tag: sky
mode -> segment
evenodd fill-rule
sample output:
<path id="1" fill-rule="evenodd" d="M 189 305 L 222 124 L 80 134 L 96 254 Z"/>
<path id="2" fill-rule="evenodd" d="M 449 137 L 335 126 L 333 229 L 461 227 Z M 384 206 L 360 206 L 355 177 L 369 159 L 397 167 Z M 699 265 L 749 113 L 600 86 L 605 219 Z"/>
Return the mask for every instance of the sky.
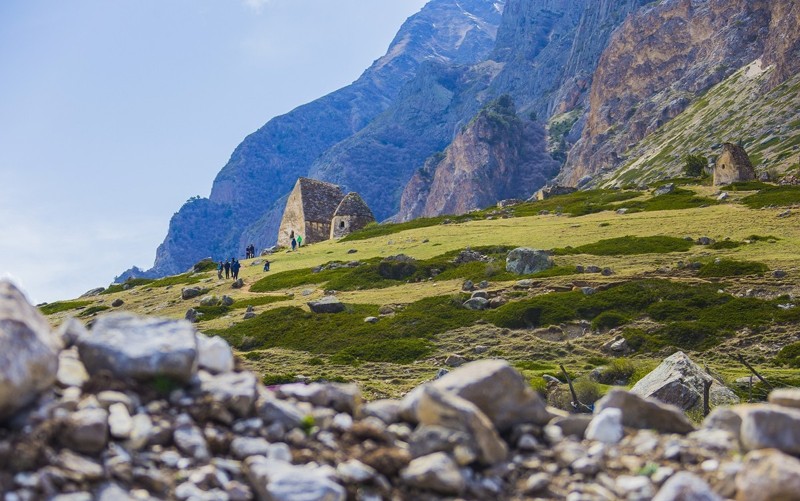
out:
<path id="1" fill-rule="evenodd" d="M 213 179 L 240 141 L 269 120 L 352 82 L 384 52 L 404 20 L 424 6 L 425 0 L 4 0 L 0 2 L 0 277 L 11 277 L 35 303 L 75 298 L 91 288 L 108 285 L 116 275 L 133 265 L 146 269 L 152 267 L 156 248 L 166 235 L 169 219 L 190 196 L 208 196 Z"/>

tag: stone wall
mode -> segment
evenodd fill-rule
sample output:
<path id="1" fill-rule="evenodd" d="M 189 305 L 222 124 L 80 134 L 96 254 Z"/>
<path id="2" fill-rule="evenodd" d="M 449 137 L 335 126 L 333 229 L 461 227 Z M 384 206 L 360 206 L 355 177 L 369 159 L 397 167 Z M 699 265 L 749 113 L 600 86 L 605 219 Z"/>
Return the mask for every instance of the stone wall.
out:
<path id="1" fill-rule="evenodd" d="M 340 215 L 334 217 L 332 223 L 330 233 L 330 239 L 336 239 L 341 238 L 353 232 L 363 228 L 369 223 L 374 222 L 374 218 L 370 218 L 362 216 Z"/>
<path id="2" fill-rule="evenodd" d="M 713 185 L 723 185 L 743 181 L 755 180 L 754 168 L 745 150 L 740 146 L 726 142 L 723 147 L 723 152 L 717 159 L 714 171 Z"/>
<path id="3" fill-rule="evenodd" d="M 277 242 L 278 246 L 291 247 L 291 235 L 293 230 L 295 235 L 300 234 L 305 238 L 307 232 L 303 209 L 302 193 L 297 184 L 289 196 L 279 229 Z"/>

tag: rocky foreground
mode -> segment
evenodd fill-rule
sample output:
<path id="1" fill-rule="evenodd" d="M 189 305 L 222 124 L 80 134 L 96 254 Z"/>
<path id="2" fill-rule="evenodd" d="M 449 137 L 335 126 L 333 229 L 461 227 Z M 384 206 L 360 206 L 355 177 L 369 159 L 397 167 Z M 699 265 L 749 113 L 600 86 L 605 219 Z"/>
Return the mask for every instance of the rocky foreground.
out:
<path id="1" fill-rule="evenodd" d="M 56 333 L 13 285 L 0 280 L 0 486 L 6 501 L 49 499 L 61 501 L 151 499 L 212 500 L 476 499 L 663 500 L 800 500 L 800 390 L 776 390 L 767 404 L 717 407 L 698 428 L 677 408 L 621 390 L 613 390 L 595 405 L 594 415 L 569 415 L 548 407 L 509 364 L 497 359 L 469 363 L 435 381 L 412 390 L 404 399 L 362 402 L 357 386 L 345 384 L 290 384 L 268 389 L 252 373 L 238 369 L 227 342 L 196 333 L 190 323 L 117 314 L 99 318 L 88 332 L 78 321 L 67 321 Z"/>

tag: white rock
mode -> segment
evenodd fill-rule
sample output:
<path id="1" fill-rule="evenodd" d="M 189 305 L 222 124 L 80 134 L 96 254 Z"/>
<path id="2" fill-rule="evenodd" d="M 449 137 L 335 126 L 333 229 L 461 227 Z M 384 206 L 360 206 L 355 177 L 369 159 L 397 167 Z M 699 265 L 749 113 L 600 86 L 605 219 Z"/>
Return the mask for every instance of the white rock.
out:
<path id="1" fill-rule="evenodd" d="M 56 380 L 58 365 L 58 353 L 63 344 L 60 337 L 53 334 L 47 321 L 38 310 L 29 304 L 22 293 L 9 280 L 0 280 L 0 359 L 0 421 L 34 401 L 41 392 L 51 387 Z"/>
<path id="2" fill-rule="evenodd" d="M 258 455 L 265 456 L 269 453 L 271 443 L 260 437 L 253 438 L 249 437 L 236 437 L 231 443 L 230 449 L 233 456 L 240 459 Z"/>
<path id="3" fill-rule="evenodd" d="M 200 391 L 205 394 L 211 395 L 213 399 L 221 403 L 238 416 L 242 417 L 249 416 L 257 398 L 257 380 L 254 374 L 250 372 L 226 372 L 215 375 L 210 374 L 204 371 L 199 371 Z"/>
<path id="4" fill-rule="evenodd" d="M 670 478 L 662 487 L 652 501 L 668 501 L 681 500 L 704 501 L 722 501 L 722 498 L 714 492 L 708 484 L 703 480 L 689 472 L 679 472 Z"/>
<path id="5" fill-rule="evenodd" d="M 345 488 L 331 479 L 326 469 L 295 466 L 286 462 L 273 460 L 260 456 L 251 456 L 244 461 L 244 467 L 245 473 L 258 498 L 262 500 L 277 501 L 297 501 L 302 500 L 343 501 L 347 498 Z"/>
<path id="6" fill-rule="evenodd" d="M 405 483 L 414 487 L 433 490 L 445 494 L 457 495 L 465 488 L 466 480 L 460 471 L 456 462 L 445 453 L 439 452 L 417 458 L 411 461 L 407 467 L 401 471 L 401 477 Z"/>
<path id="7" fill-rule="evenodd" d="M 595 440 L 609 444 L 616 444 L 622 439 L 624 432 L 622 422 L 622 411 L 617 408 L 606 408 L 596 415 L 589 424 L 586 430 L 586 438 L 590 440 Z"/>
<path id="8" fill-rule="evenodd" d="M 376 477 L 377 473 L 375 469 L 355 459 L 350 459 L 348 461 L 338 464 L 336 468 L 337 475 L 344 481 L 348 483 L 363 483 L 371 480 Z"/>
<path id="9" fill-rule="evenodd" d="M 57 380 L 60 385 L 64 387 L 82 387 L 84 383 L 89 380 L 89 375 L 84 366 L 78 357 L 77 350 L 71 349 L 62 351 L 58 357 L 58 361 Z"/>
<path id="10" fill-rule="evenodd" d="M 199 333 L 196 335 L 198 352 L 198 364 L 200 369 L 204 369 L 212 373 L 224 373 L 232 371 L 234 367 L 234 358 L 229 344 L 219 336 L 209 337 L 203 334 Z"/>
<path id="11" fill-rule="evenodd" d="M 126 405 L 122 403 L 114 403 L 109 408 L 109 415 L 108 419 L 109 429 L 111 436 L 118 439 L 128 439 L 133 429 L 133 421 Z"/>
<path id="12" fill-rule="evenodd" d="M 108 412 L 101 408 L 87 408 L 72 413 L 65 422 L 65 428 L 60 436 L 63 443 L 70 448 L 78 452 L 92 454 L 100 452 L 107 445 L 109 432 L 108 423 Z"/>

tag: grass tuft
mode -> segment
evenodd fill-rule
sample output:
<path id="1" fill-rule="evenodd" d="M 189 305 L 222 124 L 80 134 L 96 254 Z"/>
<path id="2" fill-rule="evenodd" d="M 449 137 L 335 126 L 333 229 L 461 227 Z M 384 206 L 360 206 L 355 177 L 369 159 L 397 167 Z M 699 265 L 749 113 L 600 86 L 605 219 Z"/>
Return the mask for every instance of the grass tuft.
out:
<path id="1" fill-rule="evenodd" d="M 694 244 L 681 238 L 665 236 L 654 236 L 646 237 L 626 236 L 611 239 L 607 239 L 577 247 L 563 248 L 554 250 L 555 255 L 582 254 L 587 254 L 600 256 L 631 255 L 656 253 L 687 252 Z"/>

